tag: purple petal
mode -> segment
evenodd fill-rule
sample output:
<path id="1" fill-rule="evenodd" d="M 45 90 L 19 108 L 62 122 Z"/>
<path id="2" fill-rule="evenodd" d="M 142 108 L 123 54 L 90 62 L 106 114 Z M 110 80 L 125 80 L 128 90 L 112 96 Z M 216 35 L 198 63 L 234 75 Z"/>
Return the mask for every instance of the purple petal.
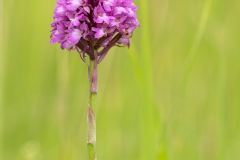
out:
<path id="1" fill-rule="evenodd" d="M 104 29 L 102 28 L 99 29 L 99 28 L 92 27 L 92 30 L 96 32 L 95 37 L 96 38 L 100 38 L 105 35 Z"/>
<path id="2" fill-rule="evenodd" d="M 62 16 L 64 16 L 66 12 L 66 8 L 63 6 L 56 6 L 55 9 L 54 13 L 57 15 Z"/>
<path id="3" fill-rule="evenodd" d="M 121 43 L 128 47 L 129 49 L 130 45 L 130 40 L 127 38 L 123 37 L 119 39 L 117 43 L 121 44 Z"/>
<path id="4" fill-rule="evenodd" d="M 127 9 L 128 12 L 128 16 L 131 17 L 136 18 L 136 15 L 134 11 L 130 8 Z"/>
<path id="5" fill-rule="evenodd" d="M 57 36 L 53 35 L 52 34 L 50 41 L 50 43 L 56 43 L 59 39 Z"/>
<path id="6" fill-rule="evenodd" d="M 68 28 L 71 28 L 73 26 L 77 26 L 81 23 L 79 22 L 80 16 L 76 16 L 75 14 L 67 13 L 67 15 L 71 22 L 70 23 L 68 26 Z"/>
<path id="7" fill-rule="evenodd" d="M 126 9 L 122 7 L 115 7 L 114 11 L 114 15 L 125 13 L 128 13 Z"/>
<path id="8" fill-rule="evenodd" d="M 103 6 L 106 12 L 107 11 L 108 12 L 112 10 L 112 8 L 111 7 L 115 5 L 115 4 L 114 0 L 107 0 L 103 1 Z"/>
<path id="9" fill-rule="evenodd" d="M 83 22 L 80 27 L 80 29 L 82 32 L 82 37 L 86 37 L 88 35 L 89 31 L 88 25 L 84 22 Z"/>
<path id="10" fill-rule="evenodd" d="M 67 8 L 68 10 L 72 11 L 76 11 L 76 9 L 82 5 L 82 1 L 80 0 L 67 0 L 67 5 L 68 3 Z"/>
<path id="11" fill-rule="evenodd" d="M 73 47 L 74 45 L 66 41 L 62 43 L 61 42 L 61 47 L 62 49 L 66 49 L 70 50 L 74 48 Z"/>
<path id="12" fill-rule="evenodd" d="M 82 36 L 82 34 L 80 30 L 78 29 L 74 29 L 69 33 L 68 42 L 69 42 L 73 44 L 77 44 L 80 39 Z"/>
<path id="13" fill-rule="evenodd" d="M 110 27 L 111 26 L 119 27 L 120 24 L 124 22 L 127 18 L 127 16 L 116 16 L 116 19 L 111 21 L 110 23 Z"/>
<path id="14" fill-rule="evenodd" d="M 85 6 L 84 9 L 87 13 L 90 13 L 90 8 L 87 6 Z"/>
<path id="15" fill-rule="evenodd" d="M 97 17 L 97 18 L 94 19 L 96 23 L 101 23 L 105 22 L 106 24 L 110 24 L 110 20 L 114 20 L 116 18 L 112 16 L 107 16 L 104 12 L 102 15 Z"/>
<path id="16" fill-rule="evenodd" d="M 104 11 L 102 7 L 100 6 L 96 6 L 98 7 L 95 7 L 94 11 L 94 15 L 96 16 L 100 16 L 103 12 L 104 14 Z"/>

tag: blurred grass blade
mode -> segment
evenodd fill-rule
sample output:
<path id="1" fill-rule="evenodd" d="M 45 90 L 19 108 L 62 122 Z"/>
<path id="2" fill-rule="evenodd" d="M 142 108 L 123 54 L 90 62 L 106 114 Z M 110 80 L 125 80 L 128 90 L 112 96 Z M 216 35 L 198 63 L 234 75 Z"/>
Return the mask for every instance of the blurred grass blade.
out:
<path id="1" fill-rule="evenodd" d="M 128 55 L 131 61 L 132 66 L 134 71 L 135 77 L 138 84 L 138 87 L 141 87 L 141 79 L 143 78 L 142 75 L 141 65 L 139 59 L 139 53 L 137 53 L 137 51 L 136 46 L 132 43 L 130 48 L 129 48 L 128 52 L 127 56 Z"/>
<path id="2" fill-rule="evenodd" d="M 68 63 L 68 59 L 69 53 L 63 52 L 62 50 L 58 52 L 56 52 L 57 66 L 57 75 L 56 79 L 57 87 L 57 95 L 56 99 L 58 118 L 59 135 L 60 147 L 60 156 L 63 160 L 70 159 L 71 152 L 68 151 L 68 145 L 66 141 L 65 140 L 67 134 L 66 130 L 67 112 L 68 104 L 67 106 L 68 98 L 68 89 L 69 79 L 69 75 L 68 68 L 69 70 Z M 58 51 L 59 46 L 56 46 Z"/>
<path id="3" fill-rule="evenodd" d="M 3 29 L 3 0 L 0 0 L 0 159 L 3 159 L 3 139 L 4 129 L 3 127 L 4 115 L 3 111 L 4 113 L 3 105 L 4 107 L 3 100 L 3 96 L 4 88 L 3 90 L 4 85 L 4 81 L 5 63 L 5 53 L 3 47 Z"/>
<path id="4" fill-rule="evenodd" d="M 140 88 L 141 94 L 141 105 L 139 109 L 140 111 L 140 147 L 140 152 L 139 159 L 142 160 L 150 159 L 152 160 L 156 159 L 156 155 L 157 155 L 156 151 L 157 141 L 157 136 L 156 134 L 160 124 L 159 124 L 158 120 L 155 119 L 156 115 L 159 117 L 158 111 L 155 110 L 155 107 L 153 101 L 153 78 L 152 74 L 153 70 L 152 65 L 152 52 L 150 42 L 151 44 L 150 38 L 149 17 L 150 19 L 149 8 L 149 2 L 145 0 L 140 0 L 140 5 L 139 7 L 141 28 L 139 29 L 141 30 L 140 49 L 139 57 L 140 57 L 142 79 L 141 80 L 141 90 Z"/>
<path id="5" fill-rule="evenodd" d="M 219 109 L 218 107 L 219 125 L 219 134 L 217 151 L 218 151 L 217 155 L 217 159 L 222 160 L 226 159 L 224 157 L 224 156 L 226 152 L 226 139 L 225 141 L 226 135 L 226 116 L 227 112 L 226 103 L 226 81 L 227 77 L 226 66 L 226 47 L 225 49 L 226 39 L 225 31 L 226 30 L 222 29 L 219 35 L 219 41 L 221 48 L 221 50 L 219 54 L 219 59 L 218 63 L 219 67 L 218 80 L 217 85 L 217 89 L 218 103 Z"/>
<path id="6" fill-rule="evenodd" d="M 210 15 L 211 7 L 213 0 L 205 0 L 205 2 L 202 14 L 200 20 L 197 32 L 194 39 L 189 53 L 184 64 L 184 73 L 187 74 L 193 62 L 195 55 L 196 57 L 197 50 L 199 46 L 203 36 L 208 20 Z"/>

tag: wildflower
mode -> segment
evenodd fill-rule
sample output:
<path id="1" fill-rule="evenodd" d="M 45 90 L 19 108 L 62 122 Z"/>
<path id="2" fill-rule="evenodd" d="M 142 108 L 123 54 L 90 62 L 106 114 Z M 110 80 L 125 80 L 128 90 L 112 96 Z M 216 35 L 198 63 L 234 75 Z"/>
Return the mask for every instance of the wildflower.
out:
<path id="1" fill-rule="evenodd" d="M 85 54 L 89 55 L 90 59 L 95 60 L 96 58 L 99 63 L 102 60 L 110 49 L 112 47 L 116 45 L 124 45 L 130 48 L 130 39 L 135 28 L 140 25 L 138 21 L 136 16 L 137 6 L 130 0 L 57 0 L 57 4 L 54 11 L 54 20 L 50 27 L 52 27 L 51 34 L 51 38 L 50 42 L 53 43 L 57 42 L 61 44 L 61 49 L 73 50 L 77 50 L 81 56 L 84 61 L 85 59 Z"/>

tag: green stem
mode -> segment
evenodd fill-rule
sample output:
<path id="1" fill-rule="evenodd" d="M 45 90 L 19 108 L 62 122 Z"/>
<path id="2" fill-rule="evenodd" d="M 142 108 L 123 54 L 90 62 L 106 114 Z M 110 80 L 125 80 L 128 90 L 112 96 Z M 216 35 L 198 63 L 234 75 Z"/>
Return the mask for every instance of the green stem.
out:
<path id="1" fill-rule="evenodd" d="M 88 152 L 88 160 L 96 160 L 96 125 L 95 112 L 97 93 L 97 85 L 98 87 L 97 79 L 98 75 L 97 68 L 97 64 L 96 60 L 91 60 L 90 58 L 89 65 L 89 72 L 90 88 L 90 92 L 88 106 L 88 138 L 87 142 Z"/>

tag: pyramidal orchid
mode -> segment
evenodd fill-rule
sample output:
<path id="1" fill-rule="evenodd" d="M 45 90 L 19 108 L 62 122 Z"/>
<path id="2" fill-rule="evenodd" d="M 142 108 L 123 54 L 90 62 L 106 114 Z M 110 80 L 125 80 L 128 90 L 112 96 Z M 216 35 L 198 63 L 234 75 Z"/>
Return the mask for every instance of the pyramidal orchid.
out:
<path id="1" fill-rule="evenodd" d="M 89 70 L 90 90 L 90 94 L 88 106 L 88 139 L 87 141 L 89 154 L 88 155 L 88 160 L 96 160 L 95 148 L 96 140 L 96 127 L 95 112 L 96 98 L 98 90 L 98 86 L 97 79 L 98 75 L 97 66 L 104 58 L 113 46 L 125 46 L 130 47 L 130 39 L 136 27 L 140 25 L 136 17 L 137 6 L 130 0 L 57 0 L 57 4 L 55 7 L 51 32 L 51 38 L 50 42 L 53 43 L 57 42 L 60 43 L 62 49 L 73 50 L 77 51 L 84 62 L 88 64 Z M 89 63 L 85 60 L 87 55 L 89 58 Z"/>

